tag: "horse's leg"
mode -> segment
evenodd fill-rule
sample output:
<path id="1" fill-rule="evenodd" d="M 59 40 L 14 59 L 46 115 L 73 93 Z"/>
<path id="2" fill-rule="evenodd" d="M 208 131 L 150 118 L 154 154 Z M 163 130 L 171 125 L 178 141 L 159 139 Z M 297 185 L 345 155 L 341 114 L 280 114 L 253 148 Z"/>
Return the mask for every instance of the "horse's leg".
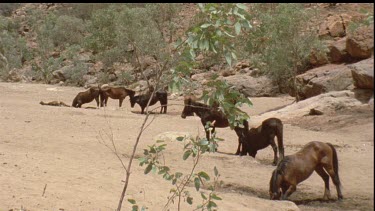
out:
<path id="1" fill-rule="evenodd" d="M 277 163 L 278 158 L 277 157 L 277 147 L 275 143 L 274 138 L 270 138 L 270 145 L 271 145 L 274 152 L 274 160 L 272 164 L 275 166 Z"/>
<path id="2" fill-rule="evenodd" d="M 343 195 L 342 194 L 340 185 L 341 185 L 338 177 L 334 170 L 333 166 L 329 163 L 325 161 L 329 159 L 324 159 L 328 157 L 326 157 L 322 159 L 323 166 L 324 168 L 328 173 L 336 187 L 338 198 L 338 200 L 342 200 L 343 199 Z"/>
<path id="3" fill-rule="evenodd" d="M 120 98 L 119 101 L 119 107 L 123 106 L 122 105 L 122 101 L 123 103 L 124 98 Z"/>
<path id="4" fill-rule="evenodd" d="M 329 175 L 326 173 L 321 165 L 317 166 L 315 170 L 318 174 L 320 176 L 321 176 L 325 184 L 325 189 L 324 193 L 323 200 L 329 200 L 331 198 L 329 186 Z"/>
<path id="5" fill-rule="evenodd" d="M 141 114 L 144 114 L 144 108 L 146 107 L 141 107 Z"/>
<path id="6" fill-rule="evenodd" d="M 242 143 L 241 145 L 242 142 L 241 137 L 238 137 L 238 147 L 236 152 L 235 155 L 239 155 L 241 150 L 241 147 Z M 244 148 L 242 145 L 242 149 Z M 243 154 L 242 152 L 241 155 Z"/>
<path id="7" fill-rule="evenodd" d="M 95 100 L 97 104 L 97 107 L 99 107 L 99 96 L 94 98 L 96 99 Z"/>
<path id="8" fill-rule="evenodd" d="M 107 108 L 107 106 L 108 96 L 105 96 L 105 102 L 104 103 Z"/>
<path id="9" fill-rule="evenodd" d="M 282 200 L 286 200 L 292 193 L 296 191 L 296 185 L 290 185 L 288 189 L 282 196 Z"/>

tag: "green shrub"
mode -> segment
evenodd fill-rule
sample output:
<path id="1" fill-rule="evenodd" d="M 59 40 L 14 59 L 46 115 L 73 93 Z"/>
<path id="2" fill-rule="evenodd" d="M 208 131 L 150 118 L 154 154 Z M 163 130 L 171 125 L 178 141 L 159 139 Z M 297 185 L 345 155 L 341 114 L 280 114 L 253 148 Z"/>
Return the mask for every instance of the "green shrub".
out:
<path id="1" fill-rule="evenodd" d="M 306 71 L 309 67 L 309 61 L 311 53 L 314 50 L 317 54 L 326 55 L 327 47 L 319 40 L 316 32 L 312 29 L 307 28 L 309 19 L 313 14 L 303 9 L 303 5 L 297 4 L 284 4 L 268 5 L 258 4 L 253 6 L 252 11 L 254 11 L 253 15 L 253 19 L 259 23 L 249 34 L 247 44 L 245 49 L 248 55 L 253 62 L 253 65 L 257 67 L 262 71 L 270 75 L 273 80 L 279 85 L 280 91 L 286 91 L 290 85 L 290 81 L 299 73 Z"/>

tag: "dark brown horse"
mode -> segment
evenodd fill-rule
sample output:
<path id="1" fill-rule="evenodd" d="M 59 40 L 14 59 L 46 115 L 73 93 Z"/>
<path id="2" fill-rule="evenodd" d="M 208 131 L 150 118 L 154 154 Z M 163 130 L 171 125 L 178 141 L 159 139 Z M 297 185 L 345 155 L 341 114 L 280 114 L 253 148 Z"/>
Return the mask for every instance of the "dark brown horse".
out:
<path id="1" fill-rule="evenodd" d="M 127 89 L 123 87 L 115 87 L 105 86 L 107 87 L 102 87 L 100 90 L 100 97 L 101 97 L 100 101 L 101 101 L 100 103 L 102 107 L 107 106 L 108 97 L 112 98 L 113 99 L 119 99 L 119 107 L 123 106 L 122 105 L 123 100 L 128 96 L 131 98 L 135 95 L 135 92 L 133 90 Z"/>
<path id="2" fill-rule="evenodd" d="M 74 99 L 72 103 L 72 107 L 81 108 L 82 104 L 93 102 L 94 98 L 97 103 L 97 107 L 99 107 L 99 90 L 101 90 L 97 87 L 92 87 L 87 90 L 88 91 L 81 92 L 80 91 Z"/>
<path id="3" fill-rule="evenodd" d="M 211 107 L 205 104 L 198 102 L 196 102 L 196 97 L 192 96 L 186 96 L 184 100 L 184 108 L 182 112 L 181 117 L 185 119 L 187 115 L 188 116 L 193 116 L 195 112 L 195 114 L 200 117 L 202 125 L 204 126 L 207 140 L 210 140 L 210 135 L 209 128 L 206 128 L 206 126 L 207 122 L 211 122 L 212 133 L 215 132 L 216 127 L 220 128 L 224 128 L 229 127 L 229 124 L 228 119 L 223 112 L 220 111 L 217 106 L 213 107 Z M 239 138 L 239 143 L 238 148 L 235 154 L 238 155 L 240 154 L 240 149 L 241 143 Z M 245 130 L 248 130 L 248 125 L 243 125 L 245 126 Z"/>
<path id="4" fill-rule="evenodd" d="M 157 103 L 158 102 L 160 102 L 161 106 L 160 114 L 161 113 L 166 113 L 167 111 L 168 98 L 167 97 L 167 92 L 163 90 L 158 90 L 160 91 L 156 91 L 153 97 L 150 102 L 149 106 L 151 106 Z M 148 102 L 151 97 L 151 92 L 147 92 L 149 93 L 142 95 L 138 95 L 130 98 L 131 105 L 132 109 L 136 103 L 140 105 L 141 109 L 141 114 L 143 114 Z"/>
<path id="5" fill-rule="evenodd" d="M 255 158 L 257 151 L 265 148 L 271 145 L 273 149 L 274 153 L 274 158 L 273 165 L 276 165 L 278 159 L 277 156 L 277 147 L 274 139 L 276 135 L 277 139 L 280 159 L 284 158 L 283 135 L 283 125 L 280 119 L 276 118 L 270 118 L 265 120 L 264 120 L 260 126 L 256 128 L 252 128 L 246 132 L 246 128 L 242 128 L 236 127 L 234 129 L 240 139 L 240 145 L 242 142 L 242 148 L 241 155 L 246 155 L 247 153 L 251 156 Z M 246 122 L 243 124 L 248 125 L 248 123 Z"/>
<path id="6" fill-rule="evenodd" d="M 315 171 L 322 177 L 325 185 L 325 189 L 323 199 L 325 200 L 330 199 L 329 180 L 330 176 L 336 187 L 338 198 L 338 200 L 342 200 L 343 196 L 341 192 L 341 184 L 338 172 L 338 160 L 337 153 L 332 144 L 314 141 L 307 144 L 295 154 L 287 156 L 282 160 L 279 163 L 277 167 L 273 172 L 270 181 L 270 185 L 269 192 L 271 200 L 280 200 L 278 199 L 286 200 L 296 189 L 297 184 L 305 180 Z M 281 188 L 282 192 L 279 192 Z"/>

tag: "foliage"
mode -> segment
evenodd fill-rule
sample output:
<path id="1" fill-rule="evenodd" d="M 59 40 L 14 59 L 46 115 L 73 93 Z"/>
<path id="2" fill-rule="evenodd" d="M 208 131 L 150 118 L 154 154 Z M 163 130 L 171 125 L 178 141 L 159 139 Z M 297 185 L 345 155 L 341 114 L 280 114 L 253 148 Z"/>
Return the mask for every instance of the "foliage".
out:
<path id="1" fill-rule="evenodd" d="M 356 29 L 362 26 L 369 26 L 373 24 L 374 22 L 374 15 L 370 11 L 364 10 L 360 10 L 361 13 L 365 15 L 365 18 L 355 21 L 351 21 L 348 26 L 348 31 L 349 33 L 353 33 Z"/>
<path id="2" fill-rule="evenodd" d="M 151 4 L 146 4 L 146 8 L 151 16 L 151 19 L 155 22 L 156 26 L 164 39 L 167 38 L 169 39 L 169 43 L 172 42 L 173 36 L 173 35 L 176 31 L 177 25 L 179 25 L 175 21 L 176 18 L 180 9 L 180 5 L 178 4 L 167 4 L 153 3 Z M 165 31 L 169 31 L 167 33 L 163 32 Z"/>
<path id="3" fill-rule="evenodd" d="M 51 39 L 53 40 L 54 46 L 67 46 L 75 44 L 80 44 L 83 39 L 84 32 L 86 31 L 84 22 L 81 19 L 65 15 L 61 15 L 56 18 L 51 34 Z"/>
<path id="4" fill-rule="evenodd" d="M 183 41 L 180 38 L 174 46 L 182 46 L 179 52 L 180 57 L 175 66 L 171 70 L 172 76 L 170 80 L 170 89 L 174 91 L 180 89 L 190 82 L 190 75 L 193 69 L 197 64 L 195 61 L 196 55 L 203 54 L 208 57 L 212 56 L 223 55 L 230 67 L 237 59 L 234 42 L 235 38 L 242 33 L 244 33 L 252 28 L 249 19 L 249 15 L 247 11 L 247 7 L 243 4 L 222 4 L 210 3 L 208 4 L 198 4 L 200 11 L 196 20 L 196 25 L 192 26 L 186 33 L 187 39 Z M 207 84 L 208 88 L 203 94 L 204 101 L 210 105 L 215 105 L 221 108 L 224 113 L 228 116 L 231 128 L 242 124 L 242 120 L 250 118 L 247 114 L 238 108 L 242 103 L 252 106 L 251 101 L 242 94 L 231 87 L 225 82 L 217 80 L 217 76 L 213 76 L 212 81 Z"/>
<path id="5" fill-rule="evenodd" d="M 18 22 L 4 17 L 0 16 L 0 78 L 7 79 L 9 71 L 15 68 L 21 68 L 24 61 L 32 59 L 32 54 L 28 49 L 26 45 L 26 40 L 17 33 L 17 30 L 19 26 Z"/>
<path id="6" fill-rule="evenodd" d="M 305 28 L 312 14 L 303 9 L 303 5 L 299 4 L 278 4 L 271 7 L 265 8 L 263 4 L 257 4 L 252 7 L 253 17 L 258 23 L 254 30 L 249 33 L 246 50 L 250 58 L 254 61 L 254 65 L 271 76 L 272 79 L 278 84 L 281 91 L 289 86 L 289 82 L 295 77 L 297 73 L 304 72 L 309 66 L 309 57 L 313 51 L 326 53 L 327 49 L 320 41 L 315 31 Z"/>
<path id="7" fill-rule="evenodd" d="M 19 3 L 1 3 L 0 6 L 0 16 L 7 16 L 5 17 L 11 16 L 12 12 L 21 6 L 21 4 Z"/>
<path id="8" fill-rule="evenodd" d="M 184 152 L 182 158 L 184 160 L 188 160 L 189 156 L 193 161 L 193 165 L 191 170 L 188 174 L 184 174 L 181 172 L 172 173 L 169 167 L 162 163 L 160 159 L 167 145 L 163 140 L 158 140 L 156 144 L 154 144 L 147 149 L 144 149 L 144 157 L 139 158 L 140 166 L 146 165 L 144 172 L 147 175 L 150 171 L 161 176 L 166 180 L 171 182 L 171 184 L 175 187 L 170 190 L 171 196 L 168 197 L 168 201 L 165 206 L 165 209 L 169 207 L 177 199 L 178 210 L 180 210 L 180 205 L 183 198 L 190 206 L 193 202 L 193 198 L 190 193 L 186 188 L 192 182 L 197 192 L 201 189 L 201 185 L 204 185 L 204 181 L 208 182 L 211 178 L 205 171 L 195 171 L 198 164 L 204 153 L 209 152 L 215 152 L 216 142 L 221 140 L 214 137 L 210 143 L 206 138 L 200 139 L 199 137 L 187 139 L 186 137 L 176 137 L 177 141 L 188 141 L 184 145 Z M 212 210 L 212 208 L 217 206 L 214 200 L 221 200 L 221 198 L 215 194 L 215 189 L 218 182 L 219 174 L 217 168 L 214 166 L 214 185 L 209 186 L 210 193 L 207 196 L 204 191 L 200 191 L 203 203 L 197 206 L 198 209 L 203 209 Z"/>

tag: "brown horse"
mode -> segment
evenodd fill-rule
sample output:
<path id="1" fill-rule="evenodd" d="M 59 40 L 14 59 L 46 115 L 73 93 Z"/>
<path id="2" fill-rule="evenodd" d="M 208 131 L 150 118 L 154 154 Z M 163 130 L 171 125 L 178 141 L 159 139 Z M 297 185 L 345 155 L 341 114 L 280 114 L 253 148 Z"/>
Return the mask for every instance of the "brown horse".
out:
<path id="1" fill-rule="evenodd" d="M 210 140 L 210 135 L 209 128 L 206 128 L 206 126 L 207 122 L 211 122 L 212 133 L 215 132 L 216 127 L 220 128 L 224 128 L 229 127 L 229 124 L 228 119 L 223 112 L 220 111 L 217 107 L 218 106 L 212 107 L 211 107 L 205 104 L 198 102 L 196 102 L 196 97 L 192 96 L 186 96 L 184 100 L 184 108 L 182 112 L 181 117 L 185 119 L 187 115 L 188 116 L 192 116 L 195 114 L 194 113 L 201 118 L 201 122 L 202 124 L 205 128 L 206 136 L 207 140 Z M 240 154 L 240 149 L 241 143 L 239 137 L 239 143 L 238 148 L 235 154 L 238 155 Z M 245 129 L 246 130 L 248 130 L 248 125 L 247 127 L 244 123 Z"/>
<path id="2" fill-rule="evenodd" d="M 341 184 L 338 172 L 338 162 L 337 153 L 332 144 L 314 141 L 307 144 L 295 154 L 287 156 L 282 160 L 279 163 L 277 167 L 273 172 L 270 181 L 270 187 L 269 192 L 271 200 L 277 200 L 281 197 L 283 201 L 292 194 L 296 189 L 297 184 L 307 179 L 315 170 L 322 178 L 325 184 L 325 189 L 323 199 L 325 200 L 330 199 L 329 180 L 330 176 L 336 187 L 338 198 L 338 200 L 342 200 L 343 196 L 341 192 Z M 281 187 L 282 193 L 279 191 Z"/>
<path id="3" fill-rule="evenodd" d="M 99 93 L 100 89 L 97 87 L 92 87 L 87 90 L 88 91 L 81 92 L 80 91 L 74 99 L 72 103 L 72 107 L 81 108 L 82 104 L 89 103 L 95 99 L 95 100 L 97 103 L 97 107 L 99 107 Z"/>
<path id="4" fill-rule="evenodd" d="M 168 100 L 167 92 L 163 90 L 158 90 L 160 91 L 156 91 L 151 100 L 149 106 L 151 106 L 155 104 L 159 101 L 161 105 L 161 108 L 160 113 L 165 113 L 167 112 L 167 108 Z M 140 105 L 141 109 L 141 114 L 143 114 L 148 102 L 151 97 L 151 93 L 149 91 L 149 93 L 142 95 L 138 95 L 130 98 L 131 105 L 132 109 L 134 107 L 136 103 Z"/>
<path id="5" fill-rule="evenodd" d="M 119 99 L 119 107 L 123 106 L 122 105 L 123 100 L 128 96 L 131 98 L 133 97 L 135 93 L 133 90 L 127 89 L 123 87 L 115 87 L 105 86 L 107 87 L 102 87 L 100 90 L 100 97 L 101 97 L 100 101 L 101 107 L 107 106 L 108 97 L 112 98 L 113 99 Z"/>
<path id="6" fill-rule="evenodd" d="M 264 120 L 260 126 L 256 128 L 251 128 L 250 130 L 246 130 L 246 128 L 235 127 L 234 129 L 236 132 L 240 140 L 240 145 L 242 142 L 242 148 L 241 155 L 246 155 L 247 153 L 251 156 L 255 158 L 257 151 L 265 148 L 271 145 L 273 149 L 274 153 L 274 158 L 273 165 L 276 165 L 278 159 L 277 156 L 277 147 L 274 139 L 276 135 L 277 139 L 280 159 L 284 158 L 283 135 L 283 125 L 281 120 L 277 118 L 270 118 L 265 120 Z M 247 120 L 244 124 L 248 126 Z"/>

